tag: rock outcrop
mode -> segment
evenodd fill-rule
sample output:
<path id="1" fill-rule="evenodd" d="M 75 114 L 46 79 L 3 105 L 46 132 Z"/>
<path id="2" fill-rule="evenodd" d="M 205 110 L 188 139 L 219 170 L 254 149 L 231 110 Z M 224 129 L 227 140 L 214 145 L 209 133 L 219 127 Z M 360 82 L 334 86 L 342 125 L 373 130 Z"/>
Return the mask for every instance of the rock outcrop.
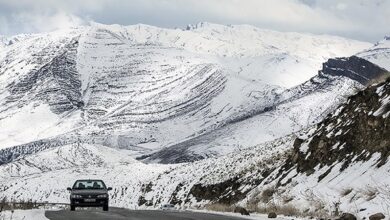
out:
<path id="1" fill-rule="evenodd" d="M 382 213 L 377 213 L 375 214 L 374 214 L 370 216 L 369 215 L 369 220 L 380 220 L 385 219 L 385 215 Z"/>
<path id="2" fill-rule="evenodd" d="M 344 76 L 350 78 L 359 82 L 364 85 L 368 85 L 372 80 L 382 76 L 387 70 L 384 69 L 364 59 L 360 58 L 356 56 L 350 56 L 352 57 L 330 59 L 324 63 L 321 72 L 329 75 L 338 76 Z"/>

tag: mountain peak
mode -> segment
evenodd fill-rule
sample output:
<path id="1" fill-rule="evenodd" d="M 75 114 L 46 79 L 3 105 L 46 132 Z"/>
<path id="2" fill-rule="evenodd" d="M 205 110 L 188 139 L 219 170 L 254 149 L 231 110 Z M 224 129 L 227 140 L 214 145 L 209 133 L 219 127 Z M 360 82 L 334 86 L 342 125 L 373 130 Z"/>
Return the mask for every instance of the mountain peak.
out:
<path id="1" fill-rule="evenodd" d="M 226 25 L 212 23 L 206 22 L 200 22 L 194 25 L 195 24 L 188 24 L 185 30 L 192 30 L 206 28 L 213 28 L 230 27 Z"/>
<path id="2" fill-rule="evenodd" d="M 390 36 L 384 36 L 384 38 L 383 39 L 379 41 L 374 44 L 375 47 L 379 47 L 378 46 L 383 48 L 384 47 L 389 47 L 390 49 Z"/>

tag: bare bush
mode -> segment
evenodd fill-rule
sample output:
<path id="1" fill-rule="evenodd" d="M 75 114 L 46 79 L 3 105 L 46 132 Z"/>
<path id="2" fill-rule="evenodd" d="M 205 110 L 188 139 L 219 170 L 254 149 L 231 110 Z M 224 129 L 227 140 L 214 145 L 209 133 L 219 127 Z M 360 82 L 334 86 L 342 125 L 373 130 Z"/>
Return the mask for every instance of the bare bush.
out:
<path id="1" fill-rule="evenodd" d="M 19 209 L 23 210 L 32 209 L 40 208 L 38 207 L 41 205 L 36 202 L 31 200 L 26 201 L 22 200 L 18 201 L 7 201 L 7 198 L 4 197 L 0 202 L 0 212 L 7 210 L 12 210 Z"/>
<path id="2" fill-rule="evenodd" d="M 365 197 L 366 201 L 370 201 L 375 198 L 378 194 L 378 189 L 376 187 L 366 186 L 366 188 L 362 189 L 361 192 Z"/>
<path id="3" fill-rule="evenodd" d="M 293 205 L 289 204 L 287 205 L 285 205 L 277 207 L 277 212 L 275 212 L 279 215 L 292 216 L 302 216 L 302 212 L 297 208 Z"/>
<path id="4" fill-rule="evenodd" d="M 325 218 L 329 218 L 331 213 L 329 209 L 327 207 L 327 203 L 321 199 L 321 197 L 315 194 L 314 193 L 313 191 L 308 189 L 301 195 L 305 198 L 305 200 L 309 202 L 312 209 L 307 210 L 307 212 L 304 212 L 304 216 L 318 217 Z"/>
<path id="5" fill-rule="evenodd" d="M 269 187 L 271 188 L 267 188 L 262 191 L 261 196 L 259 199 L 264 203 L 269 203 L 273 197 L 273 195 L 274 195 L 276 191 L 274 187 Z"/>
<path id="6" fill-rule="evenodd" d="M 221 212 L 233 212 L 235 207 L 231 205 L 220 203 L 213 203 L 211 204 L 207 204 L 205 207 L 207 210 Z"/>
<path id="7" fill-rule="evenodd" d="M 294 197 L 289 195 L 284 195 L 283 197 L 282 195 L 282 200 L 284 204 L 288 203 L 294 200 Z"/>
<path id="8" fill-rule="evenodd" d="M 343 197 L 348 195 L 354 190 L 351 188 L 346 188 L 341 191 L 341 196 Z"/>
<path id="9" fill-rule="evenodd" d="M 271 213 L 269 212 L 274 212 L 278 215 L 291 216 L 305 216 L 303 212 L 295 206 L 293 204 L 289 204 L 277 205 L 273 203 L 269 204 L 259 204 L 255 205 L 247 206 L 247 209 L 251 212 L 266 214 Z"/>

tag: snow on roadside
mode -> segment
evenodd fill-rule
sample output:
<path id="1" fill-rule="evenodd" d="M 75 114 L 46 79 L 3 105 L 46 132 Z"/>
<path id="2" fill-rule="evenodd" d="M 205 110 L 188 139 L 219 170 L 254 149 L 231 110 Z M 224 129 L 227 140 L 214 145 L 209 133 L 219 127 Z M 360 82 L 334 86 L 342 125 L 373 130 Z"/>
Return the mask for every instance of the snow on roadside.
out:
<path id="1" fill-rule="evenodd" d="M 220 215 L 236 217 L 239 217 L 244 219 L 261 220 L 269 219 L 267 215 L 266 214 L 252 213 L 251 212 L 249 216 L 242 215 L 239 213 L 225 212 L 221 212 L 206 210 L 198 210 L 192 209 L 189 211 L 195 212 L 206 213 Z M 304 219 L 302 218 L 284 216 L 279 215 L 275 220 L 284 220 L 297 219 L 295 220 Z"/>
<path id="2" fill-rule="evenodd" d="M 49 219 L 45 217 L 45 210 L 41 209 L 34 209 L 32 210 L 16 210 L 12 211 L 8 210 L 0 213 L 0 220 L 47 220 Z"/>

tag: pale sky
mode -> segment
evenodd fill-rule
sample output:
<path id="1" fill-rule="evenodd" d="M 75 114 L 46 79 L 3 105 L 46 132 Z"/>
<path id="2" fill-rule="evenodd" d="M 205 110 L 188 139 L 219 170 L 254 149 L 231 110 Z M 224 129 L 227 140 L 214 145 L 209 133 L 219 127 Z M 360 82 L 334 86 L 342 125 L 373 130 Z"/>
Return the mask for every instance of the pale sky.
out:
<path id="1" fill-rule="evenodd" d="M 306 32 L 318 34 L 331 34 L 361 40 L 373 42 L 380 40 L 386 35 L 390 35 L 390 0 L 0 0 L 0 35 L 7 35 L 42 32 L 79 25 L 85 25 L 92 21 L 107 24 L 131 25 L 140 23 L 169 28 L 184 28 L 189 24 L 195 24 L 202 21 L 223 24 L 248 24 L 263 28 L 284 31 Z"/>

